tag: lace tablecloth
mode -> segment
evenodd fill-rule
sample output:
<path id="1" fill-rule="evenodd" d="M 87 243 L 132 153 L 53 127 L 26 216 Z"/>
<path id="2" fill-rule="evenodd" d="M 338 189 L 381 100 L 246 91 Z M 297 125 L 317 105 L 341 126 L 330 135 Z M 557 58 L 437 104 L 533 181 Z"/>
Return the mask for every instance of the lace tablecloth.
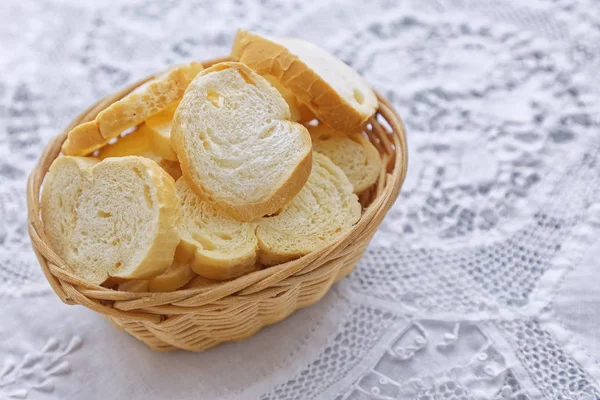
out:
<path id="1" fill-rule="evenodd" d="M 595 0 L 458 0 L 277 2 L 273 0 L 82 2 L 75 0 L 8 0 L 0 3 L 0 399 L 152 399 L 157 398 L 240 399 L 597 399 L 600 395 L 600 151 L 600 3 Z M 145 75 L 177 62 L 226 55 L 238 26 L 275 35 L 295 35 L 322 45 L 356 68 L 399 109 L 409 132 L 410 169 L 404 190 L 353 274 L 335 286 L 320 303 L 297 313 L 244 342 L 224 345 L 204 353 L 154 353 L 87 308 L 62 305 L 45 280 L 28 242 L 24 194 L 27 175 L 47 141 L 93 101 Z"/>

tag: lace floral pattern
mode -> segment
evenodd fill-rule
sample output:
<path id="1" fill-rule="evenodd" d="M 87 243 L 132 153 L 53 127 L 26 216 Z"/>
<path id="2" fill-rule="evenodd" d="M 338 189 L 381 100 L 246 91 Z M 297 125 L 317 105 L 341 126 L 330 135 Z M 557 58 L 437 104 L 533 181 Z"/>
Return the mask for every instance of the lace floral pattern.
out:
<path id="1" fill-rule="evenodd" d="M 82 344 L 82 339 L 76 335 L 68 343 L 64 344 L 60 343 L 56 338 L 50 338 L 40 351 L 26 354 L 20 362 L 14 363 L 9 360 L 5 361 L 0 374 L 0 395 L 10 399 L 27 398 L 31 390 L 44 393 L 52 393 L 54 390 L 53 380 L 57 377 L 66 375 L 70 373 L 71 367 L 70 363 L 66 360 L 67 356 L 80 348 Z"/>
<path id="2" fill-rule="evenodd" d="M 359 363 L 364 355 L 379 339 L 382 334 L 397 318 L 392 313 L 364 306 L 360 306 L 351 311 L 351 319 L 345 323 L 322 352 L 321 356 L 300 372 L 298 376 L 273 389 L 271 393 L 261 396 L 261 400 L 282 399 L 300 399 L 313 397 L 334 381 L 343 377 L 348 370 Z M 327 375 L 327 379 L 322 378 Z"/>
<path id="3" fill-rule="evenodd" d="M 501 328 L 512 343 L 520 360 L 528 372 L 531 378 L 546 397 L 559 400 L 574 399 L 591 399 L 600 397 L 600 391 L 585 371 L 571 358 L 567 355 L 550 333 L 542 328 L 536 319 L 526 319 L 500 323 Z"/>
<path id="4" fill-rule="evenodd" d="M 402 195 L 403 206 L 392 210 L 393 224 L 385 224 L 382 232 L 404 238 L 408 235 L 427 241 L 431 234 L 442 240 L 473 241 L 507 221 L 532 211 L 529 205 L 529 191 L 537 189 L 553 158 L 578 139 L 571 125 L 591 125 L 591 116 L 585 113 L 586 104 L 581 99 L 570 74 L 578 68 L 574 53 L 563 59 L 552 53 L 552 46 L 531 33 L 496 25 L 484 20 L 473 22 L 470 18 L 437 16 L 428 18 L 408 13 L 383 21 L 377 20 L 348 38 L 341 56 L 354 65 L 402 111 L 411 137 L 412 148 L 418 149 L 411 159 L 412 171 Z M 563 110 L 570 110 L 577 118 L 554 118 Z M 399 92 L 394 83 L 408 82 Z"/>
<path id="5" fill-rule="evenodd" d="M 285 362 L 274 363 L 257 385 L 217 396 L 180 386 L 176 389 L 190 397 L 285 399 L 592 399 L 600 396 L 600 368 L 566 339 L 581 332 L 564 335 L 541 321 L 542 312 L 552 315 L 554 295 L 564 276 L 574 269 L 597 237 L 600 228 L 589 212 L 600 194 L 600 8 L 595 0 L 477 1 L 473 0 L 373 1 L 366 5 L 348 0 L 315 2 L 266 0 L 184 1 L 146 0 L 84 3 L 74 0 L 25 0 L 6 7 L 0 15 L 0 48 L 4 49 L 0 63 L 0 289 L 1 305 L 29 296 L 53 296 L 39 286 L 45 281 L 29 244 L 24 196 L 27 176 L 48 139 L 96 99 L 171 64 L 226 55 L 238 26 L 274 35 L 300 36 L 326 47 L 357 70 L 398 109 L 408 127 L 409 171 L 403 191 L 353 274 L 333 289 L 350 311 L 338 317 L 336 307 L 322 311 L 340 324 L 315 323 L 311 334 L 323 338 L 311 358 L 294 364 L 295 355 L 274 345 L 272 357 L 285 352 Z M 24 398 L 39 392 L 65 398 L 57 382 L 69 372 L 70 355 L 82 340 L 53 334 L 41 351 L 32 345 L 16 356 L 0 345 L 0 397 Z M 88 340 L 78 353 L 101 354 L 107 344 Z M 157 379 L 140 374 L 115 383 L 127 387 L 132 382 L 150 385 Z M 2 339 L 18 341 L 18 333 L 0 327 Z M 42 311 L 60 322 L 63 309 Z M 186 356 L 178 355 L 170 359 L 175 369 Z M 20 310 L 3 310 L 4 319 Z"/>

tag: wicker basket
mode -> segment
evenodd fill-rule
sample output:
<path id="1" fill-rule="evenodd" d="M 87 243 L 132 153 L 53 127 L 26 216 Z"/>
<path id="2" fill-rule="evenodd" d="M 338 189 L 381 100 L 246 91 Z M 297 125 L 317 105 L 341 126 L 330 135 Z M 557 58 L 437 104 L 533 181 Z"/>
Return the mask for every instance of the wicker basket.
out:
<path id="1" fill-rule="evenodd" d="M 207 288 L 189 289 L 166 293 L 140 293 L 116 291 L 87 283 L 71 273 L 65 264 L 48 245 L 40 215 L 39 196 L 43 179 L 54 159 L 58 156 L 67 132 L 75 125 L 91 120 L 103 109 L 152 77 L 152 76 L 102 100 L 79 116 L 64 132 L 51 140 L 29 178 L 27 191 L 29 231 L 35 253 L 49 282 L 56 293 L 66 304 L 80 304 L 106 316 L 115 324 L 156 350 L 183 349 L 193 351 L 202 351 L 223 342 L 240 340 L 251 336 L 263 327 L 284 319 L 296 310 L 319 301 L 334 283 L 351 272 L 387 212 L 397 198 L 407 170 L 407 152 L 404 126 L 388 101 L 379 96 L 379 113 L 371 120 L 365 131 L 382 155 L 384 161 L 378 182 L 359 196 L 364 209 L 361 219 L 349 232 L 327 247 L 296 260 L 251 273 L 242 277 Z M 218 59 L 203 63 L 207 66 L 225 60 Z"/>

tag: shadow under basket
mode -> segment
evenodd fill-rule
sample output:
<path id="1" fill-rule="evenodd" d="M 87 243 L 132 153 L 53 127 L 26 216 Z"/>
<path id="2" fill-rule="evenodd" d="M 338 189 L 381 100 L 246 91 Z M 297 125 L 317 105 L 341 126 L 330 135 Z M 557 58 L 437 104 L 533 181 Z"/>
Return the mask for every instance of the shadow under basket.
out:
<path id="1" fill-rule="evenodd" d="M 404 126 L 400 118 L 386 99 L 379 95 L 379 109 L 365 128 L 365 133 L 381 154 L 383 162 L 378 181 L 359 196 L 363 209 L 360 221 L 340 238 L 321 249 L 296 260 L 257 271 L 235 279 L 204 288 L 187 289 L 164 293 L 142 293 L 118 291 L 90 284 L 78 278 L 48 244 L 40 214 L 40 191 L 43 180 L 51 164 L 59 155 L 61 146 L 72 127 L 93 119 L 102 110 L 154 76 L 151 76 L 117 93 L 106 97 L 79 116 L 62 133 L 51 140 L 29 177 L 27 191 L 28 215 L 28 228 L 35 253 L 48 280 L 57 295 L 67 304 L 80 304 L 104 315 L 116 325 L 137 338 L 153 349 L 163 351 L 177 349 L 201 351 L 224 342 L 237 341 L 250 337 L 263 327 L 282 320 L 298 309 L 308 306 L 320 300 L 334 283 L 350 273 L 365 250 L 385 215 L 398 196 L 407 171 L 407 150 Z M 224 60 L 218 59 L 203 63 L 205 67 Z"/>

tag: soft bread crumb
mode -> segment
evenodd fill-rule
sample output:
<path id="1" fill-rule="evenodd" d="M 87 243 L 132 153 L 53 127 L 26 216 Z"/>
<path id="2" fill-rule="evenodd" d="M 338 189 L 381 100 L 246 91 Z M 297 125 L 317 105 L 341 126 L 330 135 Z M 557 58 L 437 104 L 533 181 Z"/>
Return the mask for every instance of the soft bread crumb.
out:
<path id="1" fill-rule="evenodd" d="M 311 145 L 310 136 L 304 126 L 290 121 L 289 108 L 277 90 L 263 78 L 241 63 L 220 63 L 200 73 L 189 86 L 174 116 L 172 130 L 172 143 L 181 163 L 183 175 L 197 194 L 204 199 L 210 201 L 226 213 L 242 221 L 250 221 L 277 211 L 298 193 L 308 178 L 311 166 Z"/>

